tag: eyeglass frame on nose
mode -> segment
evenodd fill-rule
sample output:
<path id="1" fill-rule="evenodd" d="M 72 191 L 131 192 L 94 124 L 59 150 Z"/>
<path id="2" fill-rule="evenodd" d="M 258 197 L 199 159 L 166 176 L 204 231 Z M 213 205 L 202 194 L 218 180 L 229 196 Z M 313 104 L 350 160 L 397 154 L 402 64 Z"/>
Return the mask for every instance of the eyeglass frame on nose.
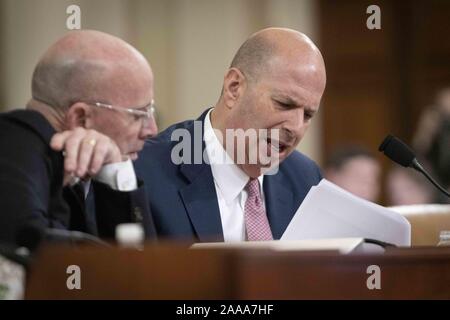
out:
<path id="1" fill-rule="evenodd" d="M 88 104 L 97 107 L 112 110 L 114 110 L 130 114 L 139 117 L 139 119 L 145 119 L 147 120 L 153 118 L 154 120 L 154 116 L 156 109 L 155 103 L 153 99 L 152 99 L 151 103 L 146 106 L 139 108 L 127 108 L 99 102 L 86 103 Z M 138 109 L 144 109 L 145 107 L 146 111 L 140 110 Z"/>

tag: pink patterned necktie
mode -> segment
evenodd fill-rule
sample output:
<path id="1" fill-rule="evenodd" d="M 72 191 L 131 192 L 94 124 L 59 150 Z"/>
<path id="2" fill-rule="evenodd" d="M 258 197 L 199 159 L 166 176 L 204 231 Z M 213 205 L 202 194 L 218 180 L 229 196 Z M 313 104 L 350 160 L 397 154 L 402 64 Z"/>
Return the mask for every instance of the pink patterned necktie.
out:
<path id="1" fill-rule="evenodd" d="M 262 201 L 260 192 L 259 183 L 258 179 L 250 179 L 245 188 L 248 194 L 248 197 L 245 204 L 245 222 L 247 238 L 248 241 L 258 241 L 273 240 L 272 234 L 264 207 Z"/>

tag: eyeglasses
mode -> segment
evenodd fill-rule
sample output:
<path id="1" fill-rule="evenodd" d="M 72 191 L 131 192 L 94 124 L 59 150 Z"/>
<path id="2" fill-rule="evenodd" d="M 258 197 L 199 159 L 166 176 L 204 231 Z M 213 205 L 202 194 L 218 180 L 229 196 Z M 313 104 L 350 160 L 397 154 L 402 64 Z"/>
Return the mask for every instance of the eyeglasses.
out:
<path id="1" fill-rule="evenodd" d="M 151 118 L 155 119 L 154 118 L 155 110 L 155 104 L 153 99 L 150 104 L 146 106 L 139 108 L 128 108 L 110 105 L 111 104 L 106 104 L 98 102 L 90 103 L 88 104 L 90 105 L 102 108 L 119 111 L 119 112 L 123 112 L 132 115 L 135 119 L 136 120 L 147 120 Z"/>

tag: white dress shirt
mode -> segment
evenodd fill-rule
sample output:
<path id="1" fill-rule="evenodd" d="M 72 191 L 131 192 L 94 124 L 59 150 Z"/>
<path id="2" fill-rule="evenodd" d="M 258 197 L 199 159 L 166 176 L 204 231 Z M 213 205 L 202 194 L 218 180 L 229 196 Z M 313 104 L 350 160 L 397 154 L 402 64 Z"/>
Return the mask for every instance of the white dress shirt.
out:
<path id="1" fill-rule="evenodd" d="M 217 137 L 212 127 L 210 119 L 211 109 L 205 117 L 204 126 L 204 137 L 207 154 L 210 164 L 214 181 L 220 213 L 224 239 L 225 242 L 242 241 L 246 240 L 244 213 L 245 203 L 248 197 L 247 193 L 244 189 L 249 180 L 248 176 L 233 162 L 231 158 L 226 152 L 222 144 Z M 258 178 L 260 187 L 262 200 L 264 206 L 264 196 L 262 186 L 264 176 L 262 175 Z"/>
<path id="2" fill-rule="evenodd" d="M 137 180 L 134 169 L 131 159 L 126 160 L 126 161 L 108 164 L 103 166 L 98 173 L 94 178 L 94 180 L 104 183 L 110 186 L 112 189 L 120 191 L 132 191 L 137 189 Z"/>
<path id="3" fill-rule="evenodd" d="M 95 177 L 92 178 L 95 180 L 101 182 L 109 186 L 114 190 L 121 191 L 133 191 L 137 189 L 137 180 L 132 162 L 129 158 L 128 160 L 121 162 L 113 163 L 105 165 L 101 168 Z M 86 199 L 89 192 L 91 183 L 90 179 L 85 181 L 81 181 L 84 189 L 84 195 Z"/>

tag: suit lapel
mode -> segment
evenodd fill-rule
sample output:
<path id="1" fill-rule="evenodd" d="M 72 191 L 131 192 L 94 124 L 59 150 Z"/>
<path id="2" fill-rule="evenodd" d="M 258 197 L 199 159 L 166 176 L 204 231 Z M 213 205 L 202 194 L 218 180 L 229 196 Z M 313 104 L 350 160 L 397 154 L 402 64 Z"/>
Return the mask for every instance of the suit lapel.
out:
<path id="1" fill-rule="evenodd" d="M 265 175 L 263 186 L 266 206 L 266 210 L 274 239 L 280 239 L 295 213 L 295 208 L 293 208 L 293 194 L 290 188 L 286 186 L 287 179 L 282 183 L 284 177 L 282 171 L 280 171 L 275 175 Z"/>
<path id="2" fill-rule="evenodd" d="M 201 242 L 210 241 L 224 241 L 219 207 L 212 173 L 210 165 L 205 163 L 202 159 L 200 164 L 193 164 L 200 160 L 195 158 L 196 147 L 193 143 L 201 143 L 201 153 L 202 157 L 206 147 L 203 138 L 203 125 L 205 117 L 209 110 L 206 110 L 197 121 L 201 122 L 201 126 L 193 126 L 186 128 L 190 131 L 192 158 L 190 164 L 184 163 L 180 165 L 180 171 L 190 183 L 180 189 L 179 193 L 198 238 Z"/>
<path id="3" fill-rule="evenodd" d="M 200 241 L 224 241 L 219 208 L 211 169 L 209 165 L 204 164 L 202 165 L 182 165 L 181 170 L 184 175 L 189 179 L 191 183 L 179 190 L 183 202 L 192 224 Z"/>

